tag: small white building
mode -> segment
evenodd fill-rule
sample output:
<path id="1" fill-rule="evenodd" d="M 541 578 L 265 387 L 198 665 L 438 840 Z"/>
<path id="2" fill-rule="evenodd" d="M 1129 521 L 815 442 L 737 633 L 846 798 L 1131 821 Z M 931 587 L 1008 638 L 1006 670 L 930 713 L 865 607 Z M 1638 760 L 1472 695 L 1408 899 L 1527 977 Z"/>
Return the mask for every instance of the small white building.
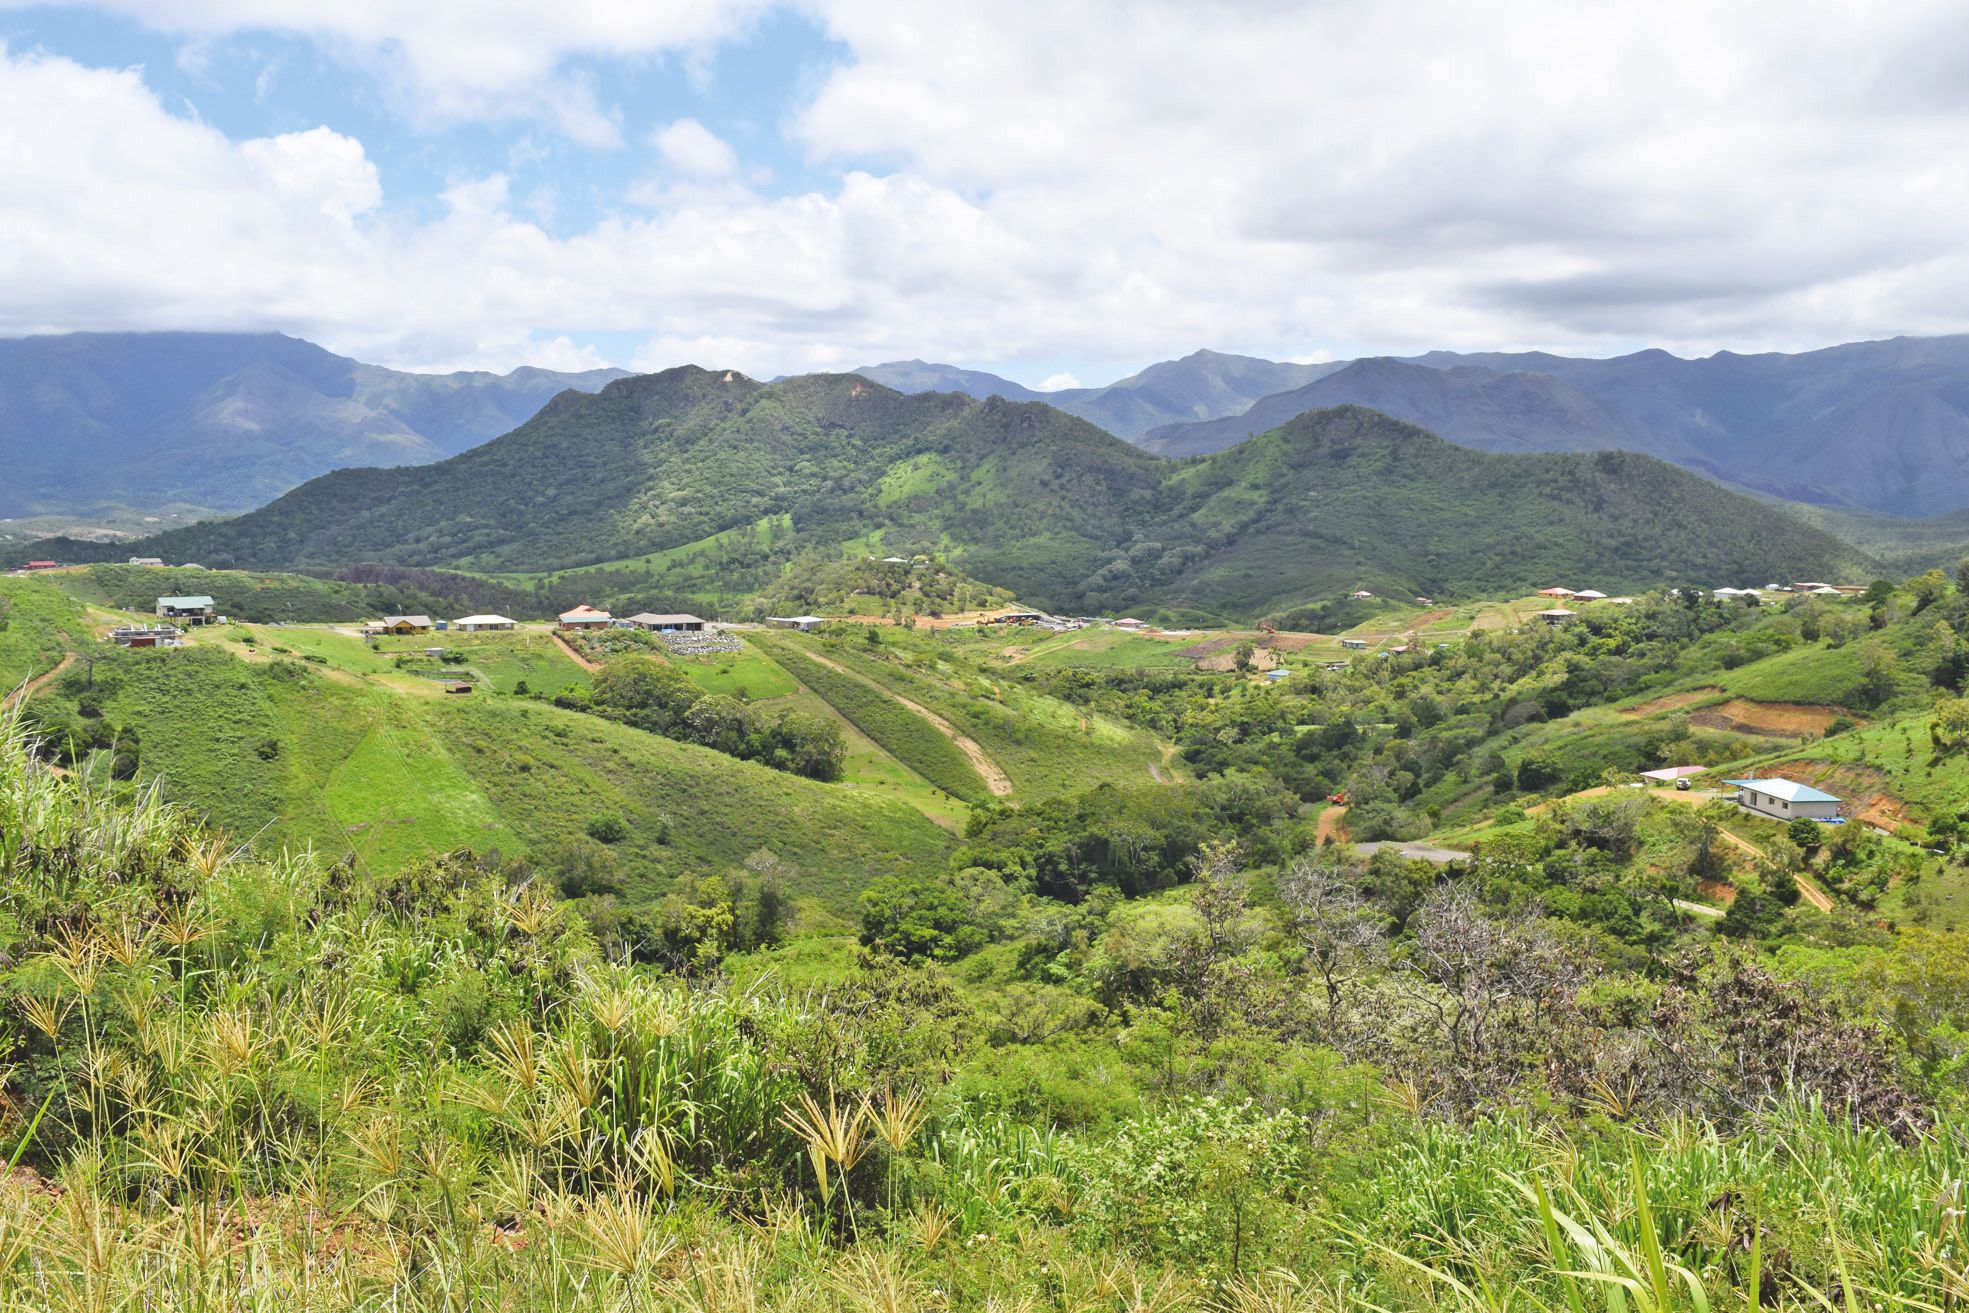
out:
<path id="1" fill-rule="evenodd" d="M 165 564 L 162 559 L 157 557 L 131 557 L 128 561 L 128 565 L 143 567 L 161 567 Z"/>
<path id="2" fill-rule="evenodd" d="M 1557 607 L 1539 611 L 1534 613 L 1534 617 L 1548 624 L 1557 625 L 1567 623 L 1576 617 L 1577 612 L 1563 607 Z"/>
<path id="3" fill-rule="evenodd" d="M 1365 639 L 1357 638 L 1343 638 L 1339 641 L 1342 648 L 1348 650 L 1366 650 L 1369 645 Z"/>
<path id="4" fill-rule="evenodd" d="M 1726 784 L 1738 789 L 1737 803 L 1747 810 L 1779 820 L 1806 819 L 1827 821 L 1839 819 L 1840 798 L 1802 783 L 1780 777 L 1725 780 Z"/>
<path id="5" fill-rule="evenodd" d="M 516 622 L 509 618 L 495 614 L 482 614 L 459 618 L 451 622 L 451 630 L 466 633 L 479 632 L 510 631 L 516 628 Z"/>
<path id="6" fill-rule="evenodd" d="M 806 632 L 812 631 L 825 622 L 824 618 L 811 615 L 784 617 L 767 617 L 766 622 L 769 626 Z"/>

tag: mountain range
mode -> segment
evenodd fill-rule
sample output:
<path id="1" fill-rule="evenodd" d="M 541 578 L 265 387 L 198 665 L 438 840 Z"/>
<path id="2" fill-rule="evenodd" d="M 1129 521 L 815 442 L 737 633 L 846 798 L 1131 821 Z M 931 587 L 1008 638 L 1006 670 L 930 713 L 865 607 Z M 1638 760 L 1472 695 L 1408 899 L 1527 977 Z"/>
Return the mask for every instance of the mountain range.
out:
<path id="1" fill-rule="evenodd" d="M 1344 362 L 1296 364 L 1200 349 L 1178 360 L 1161 362 L 1107 386 L 1038 391 L 985 372 L 912 360 L 858 368 L 855 372 L 902 392 L 949 391 L 980 398 L 995 396 L 1017 401 L 1040 401 L 1088 421 L 1114 435 L 1134 442 L 1155 429 L 1178 423 L 1204 421 L 1241 413 L 1259 399 L 1300 387 L 1344 367 Z"/>
<path id="2" fill-rule="evenodd" d="M 420 464 L 456 454 L 515 427 L 564 389 L 596 390 L 625 371 L 566 373 L 524 367 L 507 373 L 408 374 L 335 355 L 312 343 L 278 334 L 160 333 L 85 333 L 0 340 L 0 459 L 9 475 L 0 486 L 0 515 L 19 516 L 105 505 L 180 506 L 228 512 L 249 509 L 331 468 Z"/>
<path id="3" fill-rule="evenodd" d="M 933 392 L 904 395 L 858 375 L 810 375 L 761 384 L 736 373 L 685 367 L 612 382 L 594 395 L 565 391 L 513 432 L 435 465 L 335 471 L 235 520 L 203 523 L 118 549 L 215 566 L 324 567 L 362 562 L 496 572 L 514 582 L 576 567 L 606 567 L 651 595 L 674 595 L 686 569 L 710 573 L 726 596 L 756 589 L 790 569 L 852 551 L 937 552 L 974 577 L 1050 608 L 1094 611 L 1160 607 L 1168 615 L 1234 619 L 1320 602 L 1349 590 L 1452 595 L 1521 590 L 1562 579 L 1612 592 L 1680 580 L 1749 583 L 1851 574 L 1865 563 L 1847 544 L 1780 511 L 1647 456 L 1628 452 L 1493 454 L 1469 449 L 1360 406 L 1315 410 L 1225 451 L 1183 462 L 1157 457 L 1046 404 Z M 111 550 L 61 542 L 41 550 L 68 560 Z"/>
<path id="4" fill-rule="evenodd" d="M 1161 454 L 1197 454 L 1220 450 L 1310 409 L 1356 403 L 1422 425 L 1460 444 L 1496 451 L 1631 450 L 1651 454 L 1732 484 L 1788 500 L 1905 516 L 1931 516 L 1969 507 L 1969 335 L 1854 343 L 1798 354 L 1718 354 L 1691 360 L 1653 349 L 1611 359 L 1584 359 L 1541 353 L 1431 353 L 1403 360 L 1386 358 L 1289 368 L 1313 372 L 1310 378 L 1239 407 L 1229 401 L 1234 388 L 1192 394 L 1170 387 L 1167 394 L 1200 410 L 1222 403 L 1217 415 L 1183 416 L 1144 428 L 1075 412 Z M 937 385 L 939 367 L 918 365 L 904 387 Z M 1137 380 L 1168 370 L 1189 378 L 1196 356 L 1145 370 Z M 991 392 L 990 376 L 967 372 L 965 390 L 973 396 Z M 1249 357 L 1221 357 L 1240 362 L 1240 378 L 1266 378 Z M 1050 404 L 1087 405 L 1077 394 L 1043 394 Z M 995 394 L 1029 398 L 1027 390 L 1010 383 Z M 1094 392 L 1104 406 L 1114 388 Z"/>

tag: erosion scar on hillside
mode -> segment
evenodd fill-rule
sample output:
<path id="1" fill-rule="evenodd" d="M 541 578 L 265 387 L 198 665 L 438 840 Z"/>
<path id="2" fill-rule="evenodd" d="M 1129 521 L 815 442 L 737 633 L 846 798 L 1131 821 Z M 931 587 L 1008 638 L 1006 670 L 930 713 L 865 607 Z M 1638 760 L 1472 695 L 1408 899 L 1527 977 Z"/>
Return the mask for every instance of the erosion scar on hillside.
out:
<path id="1" fill-rule="evenodd" d="M 1013 784 L 1005 774 L 974 740 L 958 731 L 954 725 L 929 709 L 854 672 L 818 653 L 802 648 L 804 655 L 835 672 L 868 685 L 926 721 L 961 750 L 994 796 L 1002 797 L 1011 794 Z"/>

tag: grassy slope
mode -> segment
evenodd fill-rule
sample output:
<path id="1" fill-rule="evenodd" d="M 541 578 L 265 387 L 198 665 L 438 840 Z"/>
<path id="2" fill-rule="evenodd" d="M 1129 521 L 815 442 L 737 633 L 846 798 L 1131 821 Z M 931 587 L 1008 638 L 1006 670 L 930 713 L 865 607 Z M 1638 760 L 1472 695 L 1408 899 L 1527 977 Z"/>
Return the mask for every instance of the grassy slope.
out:
<path id="1" fill-rule="evenodd" d="M 81 608 L 54 589 L 36 580 L 0 578 L 0 697 L 12 692 L 18 685 L 53 668 L 66 649 L 83 640 L 90 627 Z"/>
<path id="2" fill-rule="evenodd" d="M 385 869 L 417 854 L 466 847 L 517 852 L 575 838 L 594 815 L 616 814 L 628 821 L 632 836 L 620 846 L 632 898 L 655 895 L 673 874 L 731 869 L 763 849 L 801 869 L 795 894 L 839 912 L 872 876 L 936 864 L 950 837 L 905 801 L 877 791 L 819 784 L 576 713 L 499 695 L 443 696 L 430 682 L 395 674 L 362 677 L 292 661 L 238 660 L 217 641 L 185 649 L 106 655 L 117 686 L 107 705 L 111 719 L 137 729 L 145 772 L 164 777 L 167 794 L 196 806 L 216 822 L 265 846 L 305 843 Z M 655 838 L 667 824 L 669 843 Z"/>
<path id="3" fill-rule="evenodd" d="M 790 639 L 765 639 L 775 660 L 864 734 L 906 766 L 949 794 L 968 802 L 982 802 L 990 796 L 985 782 L 955 743 L 923 717 L 905 707 L 871 683 L 822 664 Z"/>
<path id="4" fill-rule="evenodd" d="M 974 740 L 1013 781 L 1015 799 L 1032 799 L 1083 789 L 1105 782 L 1138 784 L 1151 778 L 1149 765 L 1163 761 L 1161 748 L 1152 735 L 1030 690 L 998 670 L 972 668 L 958 640 L 895 632 L 874 650 L 863 641 L 781 637 L 779 642 L 808 644 L 859 674 L 937 713 Z"/>

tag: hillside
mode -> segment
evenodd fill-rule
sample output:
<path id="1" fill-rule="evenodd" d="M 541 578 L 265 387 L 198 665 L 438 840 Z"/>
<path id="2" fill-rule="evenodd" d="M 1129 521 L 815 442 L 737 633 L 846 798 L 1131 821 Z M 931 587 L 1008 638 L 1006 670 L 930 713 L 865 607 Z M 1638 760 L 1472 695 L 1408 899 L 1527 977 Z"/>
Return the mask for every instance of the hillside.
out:
<path id="1" fill-rule="evenodd" d="M 1263 398 L 1242 413 L 1208 421 L 1160 427 L 1141 437 L 1140 446 L 1166 456 L 1186 456 L 1218 451 L 1287 422 L 1306 411 L 1341 405 L 1361 405 L 1428 429 L 1462 445 L 1493 451 L 1580 451 L 1635 446 L 1622 423 L 1593 398 L 1550 376 L 1527 372 L 1502 373 L 1466 366 L 1437 369 L 1390 359 L 1360 360 L 1301 388 Z"/>
<path id="2" fill-rule="evenodd" d="M 952 391 L 979 398 L 994 396 L 1017 401 L 1038 400 L 1086 420 L 1112 434 L 1134 442 L 1158 427 L 1239 414 L 1259 398 L 1302 386 L 1342 367 L 1339 363 L 1294 364 L 1201 349 L 1177 360 L 1160 362 L 1110 385 L 1039 392 L 988 373 L 916 360 L 859 368 L 857 373 L 903 392 Z"/>
<path id="3" fill-rule="evenodd" d="M 1774 510 L 1641 455 L 1486 455 L 1358 407 L 1315 412 L 1255 441 L 1190 463 L 1157 459 L 1046 406 L 936 394 L 904 396 L 854 376 L 808 376 L 770 385 L 689 367 L 612 384 L 594 397 L 566 394 L 516 432 L 436 466 L 332 473 L 242 518 L 166 533 L 134 549 L 210 565 L 323 566 L 355 561 L 507 572 L 548 572 L 591 564 L 660 592 L 684 577 L 722 579 L 724 596 L 767 589 L 800 553 L 940 555 L 965 574 L 1040 606 L 1077 611 L 1163 607 L 1209 616 L 1248 616 L 1361 588 L 1423 594 L 1521 591 L 1560 576 L 1593 575 L 1610 591 L 1727 573 L 1741 583 L 1860 570 L 1858 553 Z M 70 559 L 103 549 L 59 543 L 40 549 Z"/>
<path id="4" fill-rule="evenodd" d="M 1646 452 L 1738 485 L 1789 500 L 1909 516 L 1932 516 L 1969 506 L 1969 335 L 1853 343 L 1799 354 L 1722 352 L 1696 360 L 1653 349 L 1611 359 L 1570 358 L 1544 353 L 1430 353 L 1402 362 L 1375 362 L 1373 374 L 1266 398 L 1251 406 L 1252 418 L 1155 431 L 1146 446 L 1173 453 L 1212 450 L 1310 408 L 1351 400 L 1424 424 L 1453 439 L 1489 449 L 1614 447 Z M 1420 370 L 1461 376 L 1446 380 Z"/>
<path id="5" fill-rule="evenodd" d="M 335 467 L 420 464 L 455 454 L 510 429 L 566 388 L 593 390 L 623 372 L 608 369 L 572 374 L 523 367 L 503 375 L 480 372 L 416 375 L 361 363 L 280 334 L 151 333 L 147 334 L 79 334 L 0 340 L 0 456 L 10 475 L 0 494 L 0 515 L 15 516 L 115 505 L 243 511 Z"/>

